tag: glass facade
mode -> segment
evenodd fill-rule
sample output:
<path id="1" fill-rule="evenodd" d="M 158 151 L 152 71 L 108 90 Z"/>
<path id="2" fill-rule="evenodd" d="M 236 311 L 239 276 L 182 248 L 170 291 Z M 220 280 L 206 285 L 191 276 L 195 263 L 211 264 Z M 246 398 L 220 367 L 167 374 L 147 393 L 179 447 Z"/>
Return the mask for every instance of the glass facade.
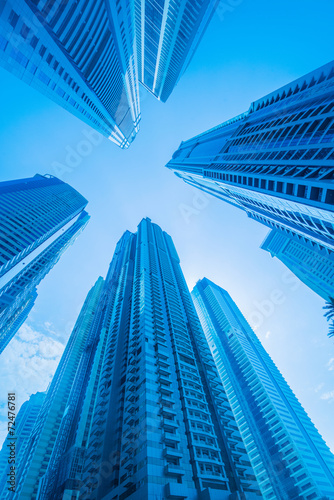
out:
<path id="1" fill-rule="evenodd" d="M 140 117 L 137 69 L 134 50 L 134 24 L 127 0 L 115 2 L 101 0 L 95 1 L 89 0 L 52 2 L 45 0 L 7 0 L 0 3 L 0 64 L 15 75 L 53 100 L 123 148 L 128 147 L 138 132 Z"/>
<path id="2" fill-rule="evenodd" d="M 289 235 L 273 229 L 269 233 L 263 242 L 261 248 L 269 252 L 272 257 L 276 257 L 282 262 L 303 282 L 319 295 L 327 301 L 334 296 L 334 253 L 320 245 L 317 245 L 307 239 L 297 235 Z"/>
<path id="3" fill-rule="evenodd" d="M 37 496 L 39 480 L 45 474 L 52 452 L 59 428 L 66 419 L 67 408 L 71 401 L 69 398 L 72 385 L 75 379 L 82 355 L 86 352 L 89 345 L 89 330 L 94 317 L 95 308 L 102 289 L 103 281 L 100 277 L 90 291 L 83 306 L 49 388 L 38 418 L 30 434 L 25 451 L 18 465 L 16 491 L 14 496 L 8 498 L 15 498 L 34 500 Z"/>
<path id="4" fill-rule="evenodd" d="M 30 290 L 21 297 L 19 301 L 16 302 L 14 307 L 11 308 L 10 314 L 7 310 L 6 314 L 3 314 L 2 325 L 0 335 L 0 353 L 4 350 L 16 333 L 26 320 L 29 314 L 35 303 L 37 296 L 37 292 L 36 288 L 31 291 Z"/>
<path id="5" fill-rule="evenodd" d="M 139 224 L 137 233 L 125 232 L 117 246 L 105 282 L 91 308 L 91 322 L 87 326 L 85 342 L 72 365 L 76 373 L 65 386 L 56 373 L 52 388 L 57 382 L 67 399 L 56 412 L 48 408 L 50 422 L 43 424 L 43 430 L 31 437 L 31 447 L 35 441 L 45 447 L 43 453 L 37 447 L 27 468 L 42 471 L 33 481 L 26 475 L 20 498 L 34 499 L 38 487 L 37 499 L 101 499 L 113 498 L 139 500 L 153 498 L 202 500 L 253 499 L 260 497 L 259 489 L 227 397 L 202 330 L 180 267 L 179 260 L 171 238 L 147 218 Z M 45 433 L 52 431 L 55 440 L 46 442 Z"/>
<path id="6" fill-rule="evenodd" d="M 15 447 L 16 457 L 16 462 L 20 461 L 24 453 L 24 450 L 31 432 L 36 422 L 43 403 L 45 398 L 45 393 L 39 392 L 30 396 L 28 401 L 24 402 L 17 415 L 15 422 L 15 431 L 16 443 Z M 8 482 L 9 465 L 8 463 L 9 449 L 7 445 L 12 441 L 13 436 L 8 435 L 0 452 L 0 499 L 5 500 L 12 497 L 7 496 L 10 485 Z"/>
<path id="7" fill-rule="evenodd" d="M 66 109 L 122 148 L 128 148 L 138 132 L 140 119 L 139 81 L 160 100 L 166 101 L 180 77 L 187 67 L 214 12 L 217 0 L 182 1 L 178 0 L 161 0 L 157 2 L 150 0 L 93 0 L 64 1 L 56 2 L 45 0 L 7 0 L 0 3 L 0 65 Z"/>
<path id="8" fill-rule="evenodd" d="M 142 84 L 160 100 L 166 101 L 188 65 L 211 18 L 217 4 L 217 0 L 200 0 L 195 2 L 191 0 L 182 1 L 178 0 L 161 0 L 157 1 L 149 0 L 134 0 L 135 8 L 136 37 L 138 68 L 138 75 Z"/>
<path id="9" fill-rule="evenodd" d="M 334 61 L 306 75 L 257 101 L 253 102 L 247 112 L 181 144 L 167 166 L 186 182 L 231 204 L 244 210 L 248 216 L 272 228 L 291 234 L 297 234 L 333 251 L 334 243 Z"/>
<path id="10" fill-rule="evenodd" d="M 57 262 L 65 250 L 72 244 L 88 222 L 89 216 L 84 210 L 88 201 L 69 185 L 54 177 L 37 175 L 31 178 L 4 182 L 0 183 L 0 335 L 0 353 L 4 349 L 23 322 L 32 306 L 36 296 L 36 287 Z"/>
<path id="11" fill-rule="evenodd" d="M 334 497 L 334 457 L 285 380 L 227 292 L 205 278 L 197 283 L 192 293 L 193 300 L 209 345 L 253 467 L 264 499 L 292 500 L 296 499 L 308 500 Z"/>

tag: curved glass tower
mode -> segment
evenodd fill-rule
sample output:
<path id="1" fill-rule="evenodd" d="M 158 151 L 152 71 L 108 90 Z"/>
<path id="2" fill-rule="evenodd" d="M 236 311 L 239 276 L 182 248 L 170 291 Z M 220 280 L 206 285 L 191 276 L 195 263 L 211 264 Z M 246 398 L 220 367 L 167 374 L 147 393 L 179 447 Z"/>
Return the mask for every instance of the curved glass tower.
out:
<path id="1" fill-rule="evenodd" d="M 88 1 L 84 0 L 52 2 L 45 0 L 9 0 L 0 4 L 0 64 L 24 81 L 53 100 L 123 148 L 128 148 L 139 129 L 140 113 L 136 58 L 134 50 L 134 31 L 132 14 L 129 10 L 129 1 L 110 2 L 106 0 Z"/>
<path id="2" fill-rule="evenodd" d="M 35 288 L 56 263 L 64 251 L 72 244 L 88 222 L 89 216 L 84 210 L 87 204 L 87 200 L 69 185 L 54 177 L 36 175 L 31 178 L 4 182 L 0 183 L 0 333 L 0 353 L 4 349 L 18 329 L 24 321 L 33 305 L 36 295 Z"/>
<path id="3" fill-rule="evenodd" d="M 149 0 L 134 0 L 135 8 L 136 37 L 138 68 L 138 76 L 142 84 L 160 100 L 164 102 L 168 99 L 175 86 L 186 69 L 193 55 L 218 4 L 217 0 L 200 0 L 195 2 L 191 0 L 163 0 L 159 1 Z"/>
<path id="4" fill-rule="evenodd" d="M 100 277 L 88 294 L 74 327 L 47 393 L 39 415 L 32 429 L 23 454 L 21 455 L 17 470 L 17 478 L 15 494 L 6 498 L 33 500 L 36 499 L 40 479 L 46 471 L 57 435 L 62 419 L 66 419 L 67 407 L 71 401 L 69 396 L 80 362 L 81 357 L 84 356 L 90 342 L 89 333 L 90 327 L 94 318 L 95 308 L 101 292 L 103 281 Z"/>

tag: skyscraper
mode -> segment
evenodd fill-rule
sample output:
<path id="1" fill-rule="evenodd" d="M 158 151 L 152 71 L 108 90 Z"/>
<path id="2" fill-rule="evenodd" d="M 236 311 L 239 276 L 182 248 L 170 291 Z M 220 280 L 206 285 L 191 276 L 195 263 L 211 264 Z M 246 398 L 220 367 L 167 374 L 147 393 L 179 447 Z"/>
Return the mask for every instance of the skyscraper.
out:
<path id="1" fill-rule="evenodd" d="M 303 282 L 324 299 L 328 301 L 334 294 L 334 253 L 322 246 L 314 243 L 309 240 L 298 235 L 289 234 L 273 229 L 269 233 L 261 245 L 261 248 L 269 252 L 272 257 L 276 257 L 282 262 Z"/>
<path id="2" fill-rule="evenodd" d="M 51 99 L 123 148 L 129 147 L 139 129 L 140 117 L 139 81 L 160 100 L 166 101 L 191 59 L 213 13 L 218 0 L 180 0 L 156 2 L 140 0 L 96 1 L 89 0 L 49 2 L 45 0 L 8 0 L 0 5 L 0 65 Z"/>
<path id="3" fill-rule="evenodd" d="M 197 283 L 192 293 L 193 299 L 212 353 L 253 467 L 264 499 L 292 500 L 297 499 L 308 500 L 324 498 L 334 498 L 334 457 L 283 377 L 227 292 L 205 278 Z"/>
<path id="4" fill-rule="evenodd" d="M 67 409 L 70 402 L 69 398 L 72 385 L 76 375 L 82 356 L 89 347 L 89 330 L 94 317 L 95 309 L 102 289 L 103 281 L 100 277 L 90 291 L 82 308 L 59 364 L 48 391 L 38 419 L 32 430 L 24 453 L 18 465 L 17 483 L 15 495 L 9 498 L 32 500 L 36 498 L 39 482 L 47 468 L 60 425 L 66 417 Z"/>
<path id="5" fill-rule="evenodd" d="M 231 204 L 244 210 L 248 216 L 270 227 L 289 234 L 296 234 L 333 251 L 334 245 L 334 64 L 333 61 L 252 103 L 248 111 L 202 134 L 182 143 L 167 166 L 186 182 Z"/>
<path id="6" fill-rule="evenodd" d="M 0 353 L 3 351 L 15 334 L 27 319 L 29 314 L 35 303 L 37 296 L 37 292 L 36 288 L 31 291 L 25 293 L 20 300 L 15 303 L 15 307 L 11 309 L 11 313 L 4 314 L 4 318 L 1 322 L 2 324 L 0 336 Z"/>
<path id="7" fill-rule="evenodd" d="M 41 454 L 36 452 L 34 456 L 40 460 L 33 468 L 46 471 L 39 483 L 39 500 L 67 498 L 94 499 L 118 498 L 136 500 L 153 498 L 203 500 L 246 499 L 258 498 L 259 490 L 229 404 L 190 297 L 171 237 L 146 218 L 139 224 L 137 234 L 126 231 L 117 245 L 103 289 L 91 311 L 94 316 L 80 360 L 76 360 L 77 372 L 71 391 L 67 387 L 68 402 L 54 419 L 62 423 L 55 429 L 57 436 L 47 467 L 41 467 Z M 45 445 L 46 439 L 41 436 L 37 441 Z M 44 426 L 50 433 L 53 426 Z"/>
<path id="8" fill-rule="evenodd" d="M 182 1 L 180 0 L 156 2 L 152 0 L 145 1 L 139 0 L 134 0 L 135 6 L 136 39 L 137 47 L 138 76 L 142 84 L 160 100 L 165 102 L 168 98 L 188 65 L 201 39 L 218 3 L 217 0 L 200 0 L 195 2 L 191 0 Z"/>
<path id="9" fill-rule="evenodd" d="M 88 201 L 69 185 L 52 176 L 35 175 L 31 178 L 4 182 L 0 183 L 0 337 L 0 352 L 4 349 L 23 322 L 31 308 L 36 297 L 36 287 L 55 264 L 63 253 L 83 229 L 89 220 L 89 216 L 84 210 Z"/>
<path id="10" fill-rule="evenodd" d="M 0 64 L 24 81 L 53 100 L 123 148 L 128 147 L 138 131 L 140 118 L 139 97 L 136 58 L 135 51 L 133 14 L 128 0 L 121 0 L 117 3 L 102 0 L 94 1 L 74 0 L 57 2 L 20 0 L 16 1 L 9 0 L 0 4 Z"/>
<path id="11" fill-rule="evenodd" d="M 32 394 L 28 401 L 23 403 L 17 415 L 15 422 L 15 435 L 16 439 L 15 454 L 16 463 L 20 461 L 32 430 L 37 420 L 38 415 L 45 398 L 45 393 L 37 392 L 36 394 Z M 8 481 L 9 463 L 8 465 L 9 451 L 8 444 L 12 441 L 13 436 L 8 435 L 0 452 L 0 499 L 5 500 L 7 497 L 9 485 Z"/>

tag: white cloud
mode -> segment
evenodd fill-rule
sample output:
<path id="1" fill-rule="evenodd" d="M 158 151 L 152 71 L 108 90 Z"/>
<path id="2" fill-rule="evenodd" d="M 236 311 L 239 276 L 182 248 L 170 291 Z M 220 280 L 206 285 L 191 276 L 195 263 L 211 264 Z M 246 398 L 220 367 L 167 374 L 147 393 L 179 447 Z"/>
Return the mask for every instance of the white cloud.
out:
<path id="1" fill-rule="evenodd" d="M 271 331 L 267 331 L 265 335 L 266 340 L 268 337 L 269 339 L 270 334 L 271 336 Z"/>
<path id="2" fill-rule="evenodd" d="M 322 388 L 323 388 L 325 384 L 323 383 L 322 383 L 318 385 L 314 390 L 317 394 Z"/>
<path id="3" fill-rule="evenodd" d="M 64 349 L 64 345 L 58 341 L 39 332 L 27 324 L 24 324 L 4 351 L 1 356 L 0 371 L 0 378 L 2 381 L 0 392 L 1 423 L 0 428 L 0 444 L 6 436 L 6 426 L 4 420 L 6 418 L 7 402 L 7 392 L 16 392 L 17 398 L 16 415 L 23 402 L 29 398 L 32 393 L 46 390 L 58 365 L 61 356 Z"/>
<path id="4" fill-rule="evenodd" d="M 334 390 L 329 392 L 321 394 L 321 399 L 325 400 L 329 400 L 329 401 L 333 400 L 334 402 Z"/>
<path id="5" fill-rule="evenodd" d="M 45 321 L 43 325 L 44 328 L 46 332 L 50 334 L 55 336 L 59 336 L 59 334 L 54 328 L 51 322 Z"/>
<path id="6" fill-rule="evenodd" d="M 329 371 L 334 371 L 334 358 L 331 358 L 327 364 L 326 366 L 328 367 Z"/>

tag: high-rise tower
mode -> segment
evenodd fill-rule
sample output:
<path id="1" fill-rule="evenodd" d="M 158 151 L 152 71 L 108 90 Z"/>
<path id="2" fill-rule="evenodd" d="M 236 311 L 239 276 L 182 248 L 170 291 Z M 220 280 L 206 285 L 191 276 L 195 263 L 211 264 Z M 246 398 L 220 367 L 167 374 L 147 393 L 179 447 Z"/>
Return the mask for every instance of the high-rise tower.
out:
<path id="1" fill-rule="evenodd" d="M 248 111 L 202 134 L 182 143 L 167 166 L 186 182 L 231 204 L 244 210 L 248 216 L 272 228 L 291 234 L 297 234 L 333 251 L 334 245 L 334 62 L 331 62 L 260 99 L 252 103 Z"/>
<path id="2" fill-rule="evenodd" d="M 9 0 L 0 4 L 0 64 L 15 75 L 53 100 L 123 148 L 127 148 L 134 138 L 139 128 L 140 115 L 137 70 L 135 50 L 133 14 L 128 0 L 113 2 L 108 0 L 88 1 L 84 0 L 52 2 L 45 0 Z"/>
<path id="3" fill-rule="evenodd" d="M 169 1 L 165 0 L 157 2 L 150 0 L 134 0 L 135 6 L 135 15 L 138 73 L 138 77 L 142 84 L 160 100 L 165 102 L 168 98 L 187 67 L 201 39 L 218 3 L 217 0 L 200 0 L 195 2 L 191 0 L 177 0 Z"/>
<path id="4" fill-rule="evenodd" d="M 276 257 L 283 263 L 303 282 L 324 299 L 328 301 L 332 297 L 334 297 L 334 253 L 326 248 L 296 234 L 288 234 L 272 228 L 261 245 L 261 248 L 269 252 L 272 257 Z"/>
<path id="5" fill-rule="evenodd" d="M 217 0 L 179 0 L 154 2 L 150 0 L 100 0 L 96 1 L 74 0 L 56 2 L 44 0 L 7 0 L 0 4 L 0 65 L 51 99 L 124 149 L 130 145 L 139 129 L 140 118 L 139 81 L 160 100 L 166 101 L 191 59 L 217 5 Z"/>
<path id="6" fill-rule="evenodd" d="M 90 347 L 84 349 L 52 452 L 45 474 L 39 484 L 39 499 L 77 498 L 90 500 L 117 497 L 132 500 L 142 500 L 151 498 L 220 500 L 235 498 L 251 499 L 258 498 L 259 490 L 229 404 L 190 297 L 171 238 L 147 218 L 140 223 L 136 234 L 126 232 L 117 245 L 99 301 L 94 308 L 94 316 L 87 339 Z"/>
<path id="7" fill-rule="evenodd" d="M 87 200 L 69 185 L 54 177 L 36 175 L 31 178 L 4 182 L 0 183 L 0 335 L 0 352 L 4 349 L 25 319 L 33 304 L 36 297 L 36 287 L 55 264 L 63 253 L 83 229 L 89 220 L 89 216 L 84 210 L 87 204 Z"/>
<path id="8" fill-rule="evenodd" d="M 300 403 L 227 292 L 205 278 L 197 283 L 192 293 L 193 299 L 212 353 L 258 481 L 264 499 L 287 500 L 308 500 L 324 498 L 334 498 L 334 457 L 331 453 Z"/>
<path id="9" fill-rule="evenodd" d="M 77 373 L 82 358 L 90 348 L 90 343 L 89 331 L 94 318 L 95 310 L 103 285 L 103 279 L 99 278 L 88 294 L 75 325 L 49 388 L 38 419 L 32 430 L 23 455 L 18 465 L 17 481 L 15 494 L 8 498 L 32 500 L 36 498 L 40 479 L 45 474 L 57 436 L 58 430 L 66 418 L 68 405 L 72 402 L 69 398 L 71 394 L 71 389 Z"/>

